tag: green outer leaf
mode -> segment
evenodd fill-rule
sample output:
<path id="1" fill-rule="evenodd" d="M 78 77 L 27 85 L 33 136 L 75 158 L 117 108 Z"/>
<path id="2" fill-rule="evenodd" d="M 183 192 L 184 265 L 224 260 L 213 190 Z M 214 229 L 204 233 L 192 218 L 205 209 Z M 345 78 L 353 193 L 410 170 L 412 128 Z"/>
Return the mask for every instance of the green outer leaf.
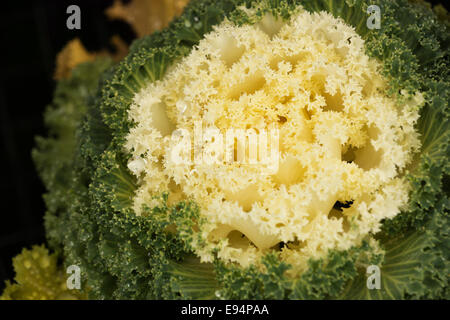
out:
<path id="1" fill-rule="evenodd" d="M 112 61 L 107 58 L 98 58 L 94 61 L 83 63 L 74 68 L 70 78 L 58 81 L 52 103 L 47 108 L 44 115 L 45 124 L 49 129 L 49 136 L 45 138 L 40 136 L 36 137 L 36 146 L 32 151 L 32 157 L 41 178 L 47 190 L 44 198 L 47 209 L 45 216 L 45 224 L 48 240 L 51 247 L 59 252 L 61 241 L 61 228 L 63 228 L 63 218 L 73 200 L 73 194 L 68 190 L 74 175 L 74 169 L 73 162 L 77 148 L 76 131 L 86 112 L 88 104 L 88 99 L 96 93 L 100 75 L 112 65 Z"/>
<path id="2" fill-rule="evenodd" d="M 193 256 L 187 256 L 181 263 L 170 261 L 165 272 L 169 272 L 172 276 L 170 281 L 171 281 L 172 290 L 181 294 L 181 298 L 208 300 L 217 298 L 216 293 L 219 287 L 216 277 L 213 264 L 207 263 L 201 263 L 197 257 Z"/>
<path id="3" fill-rule="evenodd" d="M 426 228 L 397 239 L 392 239 L 383 244 L 386 251 L 383 264 L 380 269 L 381 289 L 368 289 L 366 281 L 368 276 L 363 269 L 356 278 L 349 282 L 339 299 L 401 299 L 405 297 L 418 298 L 432 298 L 437 296 L 446 297 L 446 292 L 448 286 L 449 264 L 449 250 L 448 245 L 449 239 L 449 215 L 436 213 L 433 219 Z"/>

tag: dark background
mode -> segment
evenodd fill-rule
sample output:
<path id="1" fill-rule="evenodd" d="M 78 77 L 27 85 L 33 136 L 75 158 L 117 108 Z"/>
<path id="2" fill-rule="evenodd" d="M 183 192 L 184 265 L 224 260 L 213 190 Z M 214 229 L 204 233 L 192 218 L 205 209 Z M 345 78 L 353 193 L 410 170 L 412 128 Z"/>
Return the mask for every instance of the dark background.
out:
<path id="1" fill-rule="evenodd" d="M 135 36 L 131 28 L 123 22 L 109 20 L 103 12 L 114 1 L 86 0 L 76 0 L 69 1 L 59 0 L 35 1 L 2 1 L 0 9 L 0 173 L 0 295 L 3 290 L 5 280 L 14 278 L 11 259 L 25 247 L 45 242 L 43 219 L 45 208 L 42 196 L 45 190 L 37 175 L 31 157 L 35 135 L 45 135 L 42 113 L 51 100 L 55 84 L 53 77 L 56 55 L 70 39 L 78 37 L 89 51 L 95 51 L 107 48 L 113 49 L 110 44 L 111 35 L 118 34 L 129 44 Z M 66 10 L 70 4 L 77 4 L 81 10 L 81 30 L 67 30 L 66 25 L 67 15 Z"/>
<path id="2" fill-rule="evenodd" d="M 89 51 L 96 51 L 101 49 L 110 48 L 110 37 L 117 33 L 129 44 L 135 36 L 130 27 L 122 22 L 108 20 L 103 11 L 112 4 L 112 0 L 60 0 L 10 1 L 1 2 L 0 12 L 0 173 L 0 295 L 3 290 L 5 280 L 14 277 L 11 259 L 25 247 L 45 242 L 43 219 L 45 208 L 42 197 L 45 190 L 36 173 L 31 157 L 31 150 L 34 145 L 34 135 L 45 135 L 42 114 L 45 108 L 51 101 L 55 83 L 53 77 L 56 55 L 69 40 L 78 37 Z M 65 9 L 72 4 L 80 5 L 81 12 L 81 30 L 67 30 L 66 25 L 67 14 Z M 441 1 L 430 1 L 435 4 Z"/>

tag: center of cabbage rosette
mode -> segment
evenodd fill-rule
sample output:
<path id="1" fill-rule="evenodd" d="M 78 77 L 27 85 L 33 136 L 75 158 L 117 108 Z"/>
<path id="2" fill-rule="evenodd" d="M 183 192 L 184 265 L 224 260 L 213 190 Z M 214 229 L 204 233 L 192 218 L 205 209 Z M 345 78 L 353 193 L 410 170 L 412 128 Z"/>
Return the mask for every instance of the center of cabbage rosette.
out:
<path id="1" fill-rule="evenodd" d="M 408 202 L 408 183 L 398 175 L 419 147 L 418 137 L 413 127 L 418 118 L 417 107 L 423 101 L 419 93 L 402 106 L 385 94 L 387 83 L 379 73 L 381 64 L 365 55 L 364 42 L 354 29 L 326 12 L 312 14 L 302 11 L 285 22 L 268 15 L 254 25 L 237 26 L 226 20 L 205 36 L 189 55 L 173 65 L 161 80 L 151 83 L 134 97 L 128 116 L 137 124 L 127 136 L 126 149 L 134 156 L 127 165 L 138 178 L 139 186 L 134 198 L 134 211 L 140 216 L 144 206 L 156 206 L 156 196 L 169 191 L 169 204 L 189 198 L 199 204 L 201 216 L 207 221 L 201 230 L 206 246 L 193 244 L 197 255 L 204 261 L 211 261 L 213 248 L 218 248 L 219 258 L 246 266 L 258 263 L 260 257 L 270 250 L 281 250 L 281 258 L 294 266 L 294 270 L 305 270 L 307 259 L 324 257 L 329 249 L 345 250 L 360 243 L 368 234 L 379 231 L 381 220 L 396 216 Z M 244 139 L 226 137 L 230 132 L 244 133 Z M 256 155 L 250 162 L 251 154 Z"/>

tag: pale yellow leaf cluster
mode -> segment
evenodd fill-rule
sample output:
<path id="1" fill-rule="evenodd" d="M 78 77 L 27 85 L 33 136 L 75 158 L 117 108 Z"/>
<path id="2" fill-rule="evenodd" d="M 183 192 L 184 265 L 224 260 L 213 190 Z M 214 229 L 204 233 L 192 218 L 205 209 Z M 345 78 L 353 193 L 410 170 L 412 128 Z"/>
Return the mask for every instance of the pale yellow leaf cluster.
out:
<path id="1" fill-rule="evenodd" d="M 0 297 L 0 300 L 71 300 L 86 299 L 86 296 L 77 290 L 69 290 L 66 285 L 67 276 L 62 267 L 58 266 L 57 261 L 57 256 L 54 254 L 49 254 L 48 250 L 43 246 L 33 246 L 32 250 L 23 249 L 21 253 L 13 258 L 13 264 L 16 274 L 15 279 L 15 283 L 8 283 L 3 293 Z"/>
<path id="2" fill-rule="evenodd" d="M 255 25 L 236 26 L 226 20 L 203 38 L 188 56 L 172 66 L 162 80 L 152 83 L 136 95 L 128 116 L 137 124 L 128 134 L 126 149 L 134 155 L 128 166 L 138 178 L 139 186 L 134 199 L 134 210 L 141 215 L 143 205 L 156 205 L 154 196 L 169 190 L 171 203 L 184 199 L 193 199 L 201 207 L 201 215 L 208 221 L 201 233 L 207 245 L 192 244 L 203 261 L 211 261 L 213 248 L 219 248 L 219 258 L 246 266 L 257 261 L 267 250 L 276 250 L 282 242 L 281 257 L 294 266 L 294 272 L 305 270 L 307 259 L 324 257 L 330 249 L 346 250 L 379 230 L 381 220 L 396 216 L 408 202 L 408 184 L 400 175 L 419 147 L 418 136 L 413 127 L 418 118 L 418 106 L 424 102 L 421 93 L 405 98 L 405 105 L 400 106 L 395 99 L 385 95 L 387 83 L 380 74 L 380 64 L 365 54 L 364 42 L 354 29 L 327 13 L 300 12 L 284 23 L 268 15 Z M 175 140 L 172 132 L 182 129 L 194 135 L 196 121 L 206 127 L 213 126 L 224 132 L 231 128 L 263 130 L 274 125 L 279 131 L 279 164 L 277 172 L 268 172 L 263 166 L 221 162 L 207 165 L 193 162 L 177 163 L 168 160 Z M 349 208 L 339 209 L 333 207 L 338 202 L 353 202 Z"/>
<path id="3" fill-rule="evenodd" d="M 62 79 L 69 78 L 71 74 L 71 70 L 76 66 L 81 63 L 94 60 L 96 55 L 87 51 L 79 39 L 75 38 L 67 43 L 64 47 L 58 54 L 56 58 L 56 67 L 54 76 L 56 80 Z"/>
<path id="4" fill-rule="evenodd" d="M 188 0 L 133 0 L 126 4 L 123 4 L 121 0 L 115 0 L 114 4 L 106 10 L 106 14 L 113 19 L 119 19 L 128 23 L 132 26 L 138 37 L 141 37 L 150 34 L 154 31 L 166 27 L 173 18 L 181 13 Z"/>

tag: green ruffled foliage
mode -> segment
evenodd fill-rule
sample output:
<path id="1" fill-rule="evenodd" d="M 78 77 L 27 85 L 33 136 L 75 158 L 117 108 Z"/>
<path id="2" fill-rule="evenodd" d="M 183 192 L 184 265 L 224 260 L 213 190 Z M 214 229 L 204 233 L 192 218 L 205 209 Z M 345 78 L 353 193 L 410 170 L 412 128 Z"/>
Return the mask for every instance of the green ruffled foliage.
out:
<path id="1" fill-rule="evenodd" d="M 128 56 L 113 68 L 110 61 L 98 60 L 76 68 L 70 80 L 59 81 L 53 104 L 46 113 L 46 122 L 50 130 L 50 137 L 38 139 L 33 156 L 48 191 L 44 197 L 48 208 L 45 223 L 50 247 L 63 257 L 66 265 L 77 265 L 81 267 L 83 286 L 90 298 L 103 299 L 332 299 L 427 299 L 448 298 L 449 250 L 449 112 L 448 107 L 450 84 L 448 67 L 449 57 L 449 38 L 448 21 L 443 21 L 423 2 L 347 0 L 343 1 L 321 0 L 286 1 L 264 0 L 193 0 L 186 8 L 183 14 L 162 31 L 135 41 Z M 308 11 L 327 11 L 351 25 L 365 40 L 367 54 L 383 62 L 383 73 L 390 83 L 389 94 L 397 96 L 400 90 L 425 92 L 425 101 L 417 128 L 421 135 L 422 149 L 412 165 L 404 172 L 412 186 L 409 209 L 390 220 L 384 221 L 382 231 L 375 236 L 385 252 L 384 256 L 366 242 L 347 251 L 331 251 L 325 259 L 309 261 L 309 269 L 297 278 L 289 278 L 285 273 L 291 266 L 279 260 L 277 253 L 268 254 L 262 261 L 264 272 L 253 266 L 244 268 L 216 260 L 213 264 L 201 263 L 194 257 L 190 244 L 194 240 L 201 241 L 197 226 L 202 224 L 196 203 L 182 202 L 172 206 L 167 205 L 167 193 L 158 196 L 160 205 L 149 209 L 141 216 L 135 216 L 131 205 L 137 182 L 126 166 L 129 156 L 122 150 L 126 135 L 133 126 L 127 115 L 134 94 L 150 82 L 161 79 L 169 66 L 187 54 L 212 27 L 227 18 L 237 24 L 250 24 L 269 11 L 282 20 L 288 18 L 300 4 Z M 366 284 L 366 267 L 373 264 L 381 266 L 381 290 L 368 290 Z M 370 30 L 366 27 L 367 7 L 376 4 L 382 9 L 382 28 Z M 257 18 L 248 16 L 243 7 L 257 6 Z M 439 17 L 447 16 L 439 9 Z"/>
<path id="2" fill-rule="evenodd" d="M 262 262 L 266 270 L 262 273 L 253 266 L 245 269 L 235 266 L 227 266 L 221 262 L 217 263 L 218 278 L 224 287 L 217 292 L 218 297 L 226 299 L 331 299 L 341 295 L 346 284 L 358 275 L 358 268 L 379 263 L 382 257 L 378 255 L 369 253 L 372 248 L 365 241 L 360 247 L 356 247 L 344 252 L 330 251 L 326 259 L 310 260 L 308 270 L 298 278 L 293 280 L 285 276 L 285 272 L 291 267 L 285 263 L 280 261 L 276 254 L 268 254 Z"/>
<path id="3" fill-rule="evenodd" d="M 47 209 L 45 217 L 45 225 L 50 246 L 58 251 L 62 241 L 57 237 L 58 230 L 62 229 L 61 223 L 65 223 L 62 216 L 68 214 L 69 208 L 74 200 L 74 192 L 79 190 L 71 190 L 70 186 L 75 175 L 74 161 L 79 148 L 76 136 L 76 131 L 85 116 L 89 104 L 95 95 L 101 74 L 112 65 L 112 61 L 106 58 L 82 64 L 74 69 L 70 78 L 58 81 L 52 102 L 47 108 L 44 115 L 44 120 L 49 132 L 47 137 L 36 137 L 36 148 L 31 152 L 34 162 L 47 191 L 44 198 Z M 94 135 L 90 133 L 89 140 Z"/>
<path id="4" fill-rule="evenodd" d="M 427 225 L 412 233 L 385 240 L 384 245 L 386 252 L 381 269 L 381 290 L 368 290 L 366 283 L 366 277 L 363 269 L 356 278 L 349 282 L 344 291 L 339 298 L 354 299 L 399 299 L 403 298 L 422 299 L 449 298 L 448 285 L 448 263 L 450 256 L 449 244 L 447 240 L 449 235 L 449 222 L 448 213 L 439 214 L 435 213 Z"/>

